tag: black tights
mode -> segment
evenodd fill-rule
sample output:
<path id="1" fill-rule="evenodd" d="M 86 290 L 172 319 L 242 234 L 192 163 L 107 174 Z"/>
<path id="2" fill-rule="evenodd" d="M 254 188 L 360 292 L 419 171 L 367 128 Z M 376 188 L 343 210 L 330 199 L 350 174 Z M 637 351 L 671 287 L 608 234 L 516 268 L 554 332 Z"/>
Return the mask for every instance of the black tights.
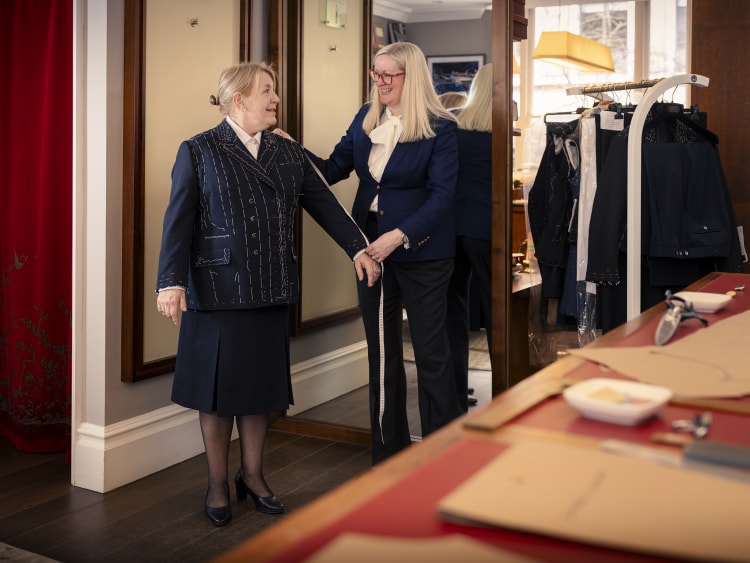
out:
<path id="1" fill-rule="evenodd" d="M 222 417 L 214 413 L 199 412 L 199 419 L 208 465 L 208 489 L 205 503 L 210 507 L 222 507 L 229 505 L 228 470 L 228 460 L 231 437 L 235 416 Z M 241 452 L 241 474 L 245 483 L 256 495 L 264 497 L 273 495 L 263 477 L 263 449 L 268 426 L 268 414 L 236 416 Z"/>

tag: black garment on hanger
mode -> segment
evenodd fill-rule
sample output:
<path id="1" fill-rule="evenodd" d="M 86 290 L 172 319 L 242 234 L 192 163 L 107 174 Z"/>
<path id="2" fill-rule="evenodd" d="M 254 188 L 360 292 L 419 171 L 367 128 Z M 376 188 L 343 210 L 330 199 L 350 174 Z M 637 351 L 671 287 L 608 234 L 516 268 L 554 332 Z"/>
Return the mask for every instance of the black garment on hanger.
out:
<path id="1" fill-rule="evenodd" d="M 562 293 L 568 249 L 567 245 L 568 227 L 572 211 L 572 197 L 569 183 L 574 171 L 567 159 L 563 146 L 564 139 L 575 129 L 576 121 L 565 124 L 548 124 L 547 144 L 533 184 L 528 196 L 528 208 L 529 224 L 535 247 L 535 255 L 540 269 L 542 298 L 559 297 Z"/>
<path id="2" fill-rule="evenodd" d="M 677 291 L 713 270 L 735 272 L 743 270 L 736 224 L 716 145 L 718 139 L 699 122 L 679 112 L 670 114 L 659 104 L 655 104 L 646 121 L 642 146 L 641 257 L 641 310 L 647 308 L 663 299 L 665 289 Z M 625 271 L 627 210 L 627 130 L 613 139 L 599 178 L 589 230 L 589 260 L 587 280 L 598 283 L 601 290 L 602 328 L 605 332 L 627 321 L 625 308 L 627 291 Z"/>

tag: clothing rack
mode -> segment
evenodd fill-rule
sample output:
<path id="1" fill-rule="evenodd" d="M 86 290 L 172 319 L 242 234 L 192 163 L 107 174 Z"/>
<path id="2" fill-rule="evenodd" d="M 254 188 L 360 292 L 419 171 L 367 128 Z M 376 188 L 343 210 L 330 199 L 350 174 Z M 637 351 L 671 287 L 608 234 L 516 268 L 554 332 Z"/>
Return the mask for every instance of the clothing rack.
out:
<path id="1" fill-rule="evenodd" d="M 627 321 L 637 317 L 641 312 L 641 259 L 640 255 L 641 243 L 641 206 L 642 136 L 646 118 L 652 106 L 665 91 L 683 84 L 707 87 L 710 81 L 707 77 L 695 74 L 683 74 L 666 78 L 578 87 L 566 89 L 568 95 L 592 95 L 605 92 L 639 89 L 648 89 L 636 108 L 631 121 L 628 137 L 627 161 Z"/>
<path id="2" fill-rule="evenodd" d="M 649 79 L 632 82 L 627 82 L 613 83 L 580 87 L 572 87 L 566 89 L 566 94 L 571 95 L 588 95 L 600 99 L 602 97 L 594 95 L 596 94 L 616 91 L 640 89 L 650 88 L 664 79 Z"/>

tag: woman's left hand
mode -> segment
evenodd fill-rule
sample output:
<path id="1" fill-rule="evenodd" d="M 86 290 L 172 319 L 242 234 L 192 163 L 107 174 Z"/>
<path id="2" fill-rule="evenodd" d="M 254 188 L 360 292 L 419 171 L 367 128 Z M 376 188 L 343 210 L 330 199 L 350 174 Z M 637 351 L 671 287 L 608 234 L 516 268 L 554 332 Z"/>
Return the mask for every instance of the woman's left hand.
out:
<path id="1" fill-rule="evenodd" d="M 368 255 L 378 262 L 382 262 L 396 249 L 403 244 L 402 239 L 402 232 L 398 229 L 395 229 L 383 234 L 370 244 L 365 250 Z"/>
<path id="2" fill-rule="evenodd" d="M 372 287 L 380 276 L 382 271 L 381 266 L 365 252 L 363 252 L 355 258 L 354 263 L 358 279 L 362 282 L 367 276 L 367 281 L 368 287 Z"/>

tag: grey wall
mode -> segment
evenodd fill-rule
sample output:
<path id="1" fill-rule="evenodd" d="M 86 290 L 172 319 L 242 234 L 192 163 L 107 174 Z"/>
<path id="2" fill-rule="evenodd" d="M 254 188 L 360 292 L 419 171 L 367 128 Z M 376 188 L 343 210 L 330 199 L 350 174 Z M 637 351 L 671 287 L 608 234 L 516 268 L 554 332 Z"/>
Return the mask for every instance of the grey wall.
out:
<path id="1" fill-rule="evenodd" d="M 451 22 L 437 22 L 411 23 L 406 25 L 407 40 L 420 46 L 426 56 L 467 55 L 485 54 L 485 63 L 491 62 L 492 46 L 492 11 L 486 11 L 480 20 L 459 20 Z"/>

